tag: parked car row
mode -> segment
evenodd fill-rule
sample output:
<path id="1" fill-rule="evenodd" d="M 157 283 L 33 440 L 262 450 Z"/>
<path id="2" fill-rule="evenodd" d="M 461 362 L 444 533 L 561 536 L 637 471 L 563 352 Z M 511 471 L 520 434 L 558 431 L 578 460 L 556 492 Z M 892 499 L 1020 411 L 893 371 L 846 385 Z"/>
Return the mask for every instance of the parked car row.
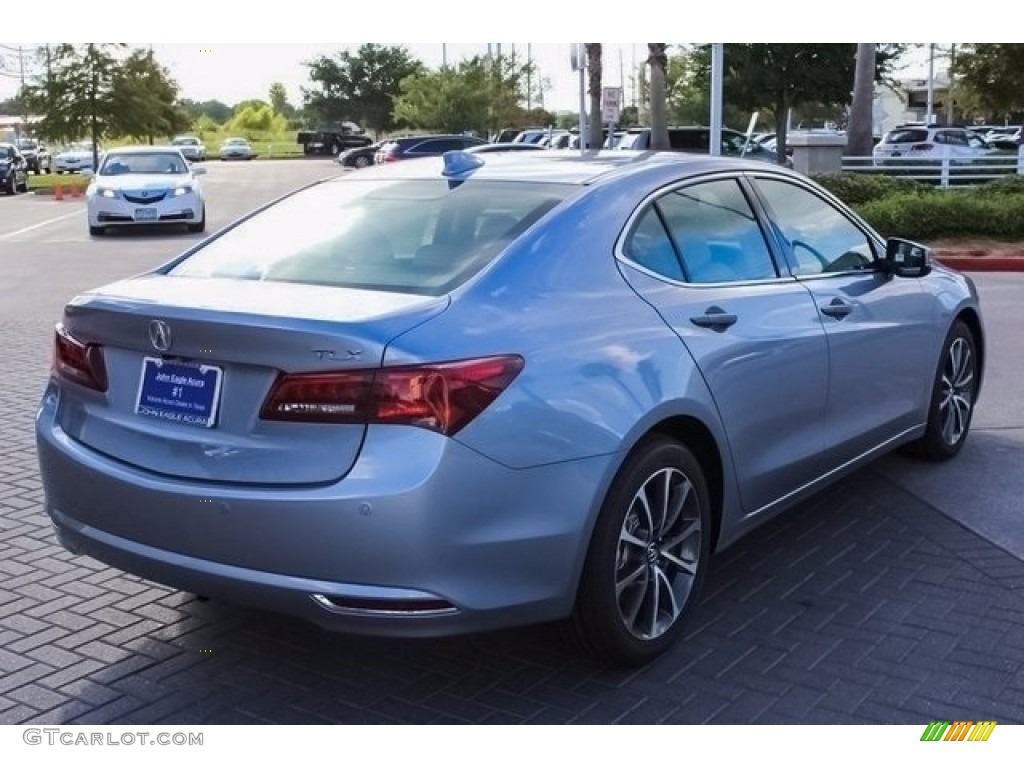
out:
<path id="1" fill-rule="evenodd" d="M 381 141 L 369 146 L 350 149 L 339 153 L 335 161 L 344 168 L 358 169 L 373 165 L 421 157 L 438 156 L 448 151 L 464 149 L 473 153 L 484 153 L 547 149 L 578 149 L 580 145 L 578 132 L 547 128 L 531 128 L 515 132 L 508 130 L 496 133 L 490 143 L 473 136 L 454 134 L 410 136 Z M 778 156 L 773 150 L 755 140 L 748 141 L 746 136 L 738 131 L 722 129 L 722 156 L 744 156 L 776 164 Z M 711 132 L 709 128 L 700 126 L 669 127 L 669 138 L 672 150 L 700 154 L 709 153 Z M 650 150 L 652 131 L 648 128 L 632 128 L 628 130 L 605 132 L 604 149 L 633 150 Z M 792 167 L 791 161 L 787 160 L 786 165 Z"/>

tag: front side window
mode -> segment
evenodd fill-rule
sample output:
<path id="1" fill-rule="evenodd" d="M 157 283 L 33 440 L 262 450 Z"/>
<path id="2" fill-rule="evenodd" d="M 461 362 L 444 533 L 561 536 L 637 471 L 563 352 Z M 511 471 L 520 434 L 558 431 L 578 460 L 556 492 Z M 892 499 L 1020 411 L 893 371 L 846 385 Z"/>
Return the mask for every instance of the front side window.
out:
<path id="1" fill-rule="evenodd" d="M 687 281 L 693 283 L 712 283 L 763 280 L 777 277 L 777 272 L 762 230 L 746 197 L 735 178 L 696 184 L 675 190 L 659 198 L 656 205 L 680 254 Z"/>
<path id="2" fill-rule="evenodd" d="M 789 182 L 775 179 L 757 178 L 753 182 L 771 211 L 775 222 L 788 250 L 788 254 L 796 273 L 802 275 L 874 269 L 876 260 L 875 250 L 868 236 L 849 218 L 823 199 L 804 188 Z"/>
<path id="3" fill-rule="evenodd" d="M 347 179 L 319 184 L 292 195 L 224 233 L 169 270 L 171 276 L 248 279 L 438 295 L 456 287 L 492 261 L 505 246 L 578 188 L 573 185 L 468 180 L 452 189 L 444 179 L 388 181 Z"/>

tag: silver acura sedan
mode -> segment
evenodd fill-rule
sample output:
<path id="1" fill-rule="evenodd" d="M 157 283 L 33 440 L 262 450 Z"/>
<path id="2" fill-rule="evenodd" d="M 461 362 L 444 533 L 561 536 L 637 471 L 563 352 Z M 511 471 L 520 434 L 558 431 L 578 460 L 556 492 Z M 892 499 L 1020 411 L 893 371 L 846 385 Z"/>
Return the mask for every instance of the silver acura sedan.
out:
<path id="1" fill-rule="evenodd" d="M 841 203 L 803 176 L 758 161 L 622 151 L 589 154 L 557 151 L 482 155 L 456 151 L 440 157 L 374 167 L 305 187 L 244 218 L 153 271 L 74 297 L 56 328 L 54 364 L 37 416 L 38 453 L 48 513 L 64 546 L 129 572 L 188 591 L 302 617 L 333 630 L 380 635 L 433 636 L 563 619 L 588 651 L 612 663 L 643 664 L 670 646 L 696 602 L 711 556 L 756 526 L 849 472 L 899 446 L 933 461 L 955 457 L 965 442 L 980 385 L 986 348 L 978 296 L 971 280 L 934 262 L 928 249 L 903 239 L 884 240 Z"/>

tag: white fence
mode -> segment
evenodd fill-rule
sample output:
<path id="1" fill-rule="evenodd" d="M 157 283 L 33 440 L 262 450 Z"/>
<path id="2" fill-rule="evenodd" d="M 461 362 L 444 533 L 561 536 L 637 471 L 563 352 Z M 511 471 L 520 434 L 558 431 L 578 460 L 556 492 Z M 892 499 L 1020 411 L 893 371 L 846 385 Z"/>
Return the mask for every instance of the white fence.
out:
<path id="1" fill-rule="evenodd" d="M 943 187 L 976 185 L 1012 174 L 1024 174 L 1024 155 L 1007 154 L 968 158 L 915 159 L 907 158 L 843 157 L 841 171 L 848 172 L 898 176 L 934 184 Z"/>

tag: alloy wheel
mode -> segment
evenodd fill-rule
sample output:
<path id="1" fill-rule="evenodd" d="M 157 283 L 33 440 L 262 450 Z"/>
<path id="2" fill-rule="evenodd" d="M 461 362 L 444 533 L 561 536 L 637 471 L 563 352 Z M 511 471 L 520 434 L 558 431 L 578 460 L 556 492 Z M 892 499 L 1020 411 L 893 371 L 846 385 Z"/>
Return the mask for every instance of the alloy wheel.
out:
<path id="1" fill-rule="evenodd" d="M 700 566 L 702 528 L 700 500 L 690 481 L 681 470 L 670 467 L 658 470 L 644 482 L 634 496 L 624 519 L 618 541 L 615 569 L 615 591 L 620 616 L 626 629 L 637 639 L 650 640 L 659 637 L 671 628 L 687 604 Z"/>
<path id="2" fill-rule="evenodd" d="M 942 435 L 948 445 L 954 445 L 960 441 L 968 427 L 973 406 L 975 381 L 974 368 L 974 358 L 969 342 L 962 337 L 956 337 L 950 345 L 941 378 L 941 398 L 939 406 Z"/>

